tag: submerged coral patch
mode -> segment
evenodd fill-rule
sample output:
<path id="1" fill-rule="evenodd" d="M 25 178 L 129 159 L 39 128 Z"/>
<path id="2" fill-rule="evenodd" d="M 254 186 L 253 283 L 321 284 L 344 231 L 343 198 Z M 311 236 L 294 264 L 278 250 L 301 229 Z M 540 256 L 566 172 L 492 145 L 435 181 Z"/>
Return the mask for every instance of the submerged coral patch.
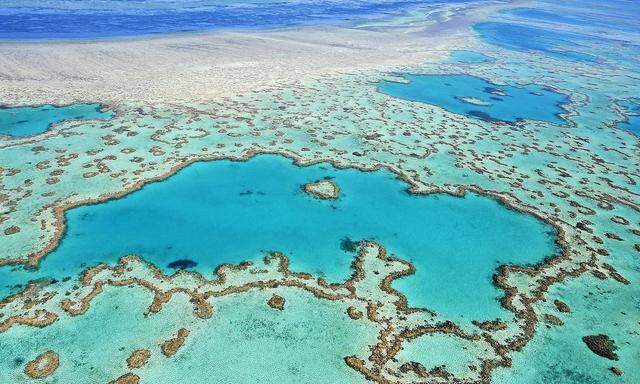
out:
<path id="1" fill-rule="evenodd" d="M 47 351 L 38 356 L 27 364 L 24 371 L 31 378 L 35 379 L 39 379 L 44 378 L 49 376 L 58 368 L 59 364 L 59 357 L 57 353 L 53 351 Z"/>
<path id="2" fill-rule="evenodd" d="M 610 339 L 607 335 L 601 334 L 596 335 L 589 335 L 582 338 L 583 341 L 592 352 L 602 357 L 612 360 L 618 360 L 618 356 L 615 352 L 617 348 L 614 341 Z"/>
<path id="3" fill-rule="evenodd" d="M 178 269 L 176 270 L 188 269 L 196 267 L 198 263 L 195 261 L 188 259 L 179 259 L 171 262 L 167 264 L 167 267 L 171 269 Z"/>
<path id="4" fill-rule="evenodd" d="M 140 349 L 132 351 L 131 356 L 127 359 L 127 366 L 130 368 L 140 368 L 145 365 L 146 365 L 151 355 L 149 349 Z"/>
<path id="5" fill-rule="evenodd" d="M 344 251 L 344 252 L 348 252 L 352 253 L 356 252 L 358 244 L 358 242 L 353 240 L 349 237 L 345 237 L 340 240 L 340 249 Z"/>
<path id="6" fill-rule="evenodd" d="M 329 200 L 334 200 L 338 198 L 340 193 L 340 189 L 338 185 L 332 181 L 327 179 L 322 179 L 314 182 L 307 183 L 303 186 L 303 190 L 308 194 L 312 196 L 320 199 Z"/>
<path id="7" fill-rule="evenodd" d="M 166 357 L 170 357 L 176 354 L 180 349 L 184 343 L 186 337 L 190 334 L 189 330 L 185 328 L 181 328 L 174 337 L 169 338 L 161 344 L 161 351 Z"/>

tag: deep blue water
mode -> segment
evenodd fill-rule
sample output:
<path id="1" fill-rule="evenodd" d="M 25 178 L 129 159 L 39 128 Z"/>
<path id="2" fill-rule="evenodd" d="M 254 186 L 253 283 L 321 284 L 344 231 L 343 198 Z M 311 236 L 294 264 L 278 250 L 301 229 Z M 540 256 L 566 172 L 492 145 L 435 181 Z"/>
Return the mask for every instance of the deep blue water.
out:
<path id="1" fill-rule="evenodd" d="M 431 104 L 439 106 L 451 112 L 467 115 L 479 119 L 512 122 L 520 120 L 537 120 L 560 124 L 565 122 L 557 115 L 563 111 L 560 105 L 568 102 L 567 97 L 542 86 L 536 85 L 517 86 L 505 85 L 497 85 L 480 78 L 468 75 L 427 75 L 403 74 L 402 77 L 410 82 L 381 81 L 377 84 L 380 92 L 399 98 Z"/>
<path id="2" fill-rule="evenodd" d="M 53 124 L 72 119 L 108 119 L 112 117 L 114 113 L 107 111 L 102 111 L 100 104 L 70 104 L 72 105 L 60 106 L 47 105 L 32 107 L 0 107 L 0 134 L 16 137 L 24 137 L 36 135 L 44 132 Z"/>
<path id="3" fill-rule="evenodd" d="M 476 24 L 474 28 L 485 41 L 509 49 L 526 52 L 532 51 L 542 53 L 551 57 L 564 60 L 615 65 L 636 65 L 640 47 L 632 36 L 640 31 L 638 20 L 640 16 L 640 2 L 625 0 L 595 1 L 591 0 L 581 1 L 571 0 L 560 2 L 550 0 L 538 8 L 523 8 L 509 9 L 499 12 L 494 21 Z"/>
<path id="4" fill-rule="evenodd" d="M 640 99 L 635 102 L 628 101 L 624 101 L 618 102 L 618 105 L 624 109 L 626 115 L 628 120 L 625 122 L 621 122 L 617 124 L 617 127 L 639 135 L 640 135 Z"/>
<path id="5" fill-rule="evenodd" d="M 483 22 L 474 25 L 474 29 L 479 33 L 480 37 L 492 44 L 505 48 L 525 52 L 539 52 L 557 58 L 575 61 L 591 63 L 596 63 L 601 61 L 597 57 L 591 54 L 581 51 L 579 41 L 593 40 L 583 35 L 536 27 L 519 24 L 499 22 Z"/>
<path id="6" fill-rule="evenodd" d="M 417 273 L 397 283 L 413 305 L 432 308 L 438 312 L 459 319 L 464 312 L 473 318 L 489 319 L 505 315 L 497 300 L 501 293 L 492 284 L 492 275 L 498 265 L 506 263 L 528 264 L 538 262 L 555 252 L 554 234 L 549 226 L 533 218 L 508 209 L 494 200 L 471 194 L 463 198 L 444 195 L 416 196 L 406 192 L 407 185 L 388 171 L 364 172 L 352 169 L 338 170 L 324 164 L 301 168 L 282 157 L 263 155 L 246 162 L 219 161 L 193 164 L 165 181 L 151 184 L 123 198 L 95 205 L 77 207 L 67 212 L 67 232 L 58 248 L 44 258 L 38 271 L 0 268 L 1 293 L 7 294 L 13 286 L 34 278 L 77 276 L 84 267 L 102 262 L 113 263 L 122 256 L 136 254 L 156 264 L 167 273 L 179 268 L 194 269 L 210 277 L 217 264 L 261 259 L 267 251 L 280 250 L 290 257 L 292 270 L 310 272 L 336 282 L 348 278 L 351 273 L 350 265 L 355 255 L 348 241 L 369 239 L 378 241 L 399 257 L 410 260 L 417 266 Z M 341 188 L 341 197 L 335 201 L 316 200 L 302 191 L 301 185 L 325 177 L 332 178 Z"/>
<path id="7" fill-rule="evenodd" d="M 585 27 L 585 31 L 594 32 L 604 31 L 609 33 L 613 30 L 635 32 L 639 31 L 638 20 L 640 13 L 640 2 L 633 0 L 566 0 L 560 3 L 555 0 L 541 0 L 551 5 L 548 9 L 540 8 L 519 8 L 505 11 L 506 14 L 517 16 L 530 20 L 559 23 L 574 26 Z M 557 6 L 566 7 L 571 7 L 569 12 L 566 8 L 556 8 Z"/>
<path id="8" fill-rule="evenodd" d="M 54 0 L 45 2 L 32 0 L 8 0 L 0 4 L 0 39 L 86 39 L 201 31 L 234 28 L 269 28 L 308 24 L 347 22 L 357 18 L 374 17 L 425 4 L 433 1 L 410 0 L 326 1 L 296 0 L 271 1 L 267 0 L 202 0 L 196 1 L 162 0 L 144 0 L 136 1 L 106 0 L 98 2 L 86 0 Z"/>

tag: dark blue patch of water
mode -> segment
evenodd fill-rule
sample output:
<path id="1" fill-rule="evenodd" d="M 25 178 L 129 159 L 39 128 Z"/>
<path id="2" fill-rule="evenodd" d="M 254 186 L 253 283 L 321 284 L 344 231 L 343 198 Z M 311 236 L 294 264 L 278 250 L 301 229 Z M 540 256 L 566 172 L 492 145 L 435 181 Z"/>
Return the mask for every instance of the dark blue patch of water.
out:
<path id="1" fill-rule="evenodd" d="M 513 50 L 524 52 L 539 52 L 555 58 L 590 63 L 597 63 L 602 62 L 597 57 L 589 53 L 581 51 L 581 45 L 577 42 L 593 39 L 582 35 L 564 32 L 556 30 L 551 30 L 519 24 L 498 22 L 482 22 L 474 25 L 474 28 L 484 40 L 494 45 Z"/>
<path id="2" fill-rule="evenodd" d="M 562 105 L 568 103 L 568 97 L 543 86 L 533 84 L 520 86 L 504 85 L 497 85 L 480 78 L 468 75 L 428 75 L 404 74 L 400 76 L 409 82 L 382 81 L 377 84 L 380 92 L 399 98 L 431 104 L 439 106 L 451 112 L 462 114 L 486 121 L 497 121 L 513 123 L 524 120 L 537 120 L 560 124 L 566 123 L 559 115 L 564 112 Z"/>
<path id="3" fill-rule="evenodd" d="M 168 268 L 177 270 L 190 269 L 196 267 L 198 263 L 192 260 L 188 259 L 180 259 L 170 262 L 167 266 Z"/>
<path id="4" fill-rule="evenodd" d="M 620 122 L 617 125 L 618 128 L 628 131 L 640 136 L 640 99 L 634 99 L 632 100 L 627 100 L 618 102 L 619 107 L 622 108 L 626 118 L 626 121 Z"/>

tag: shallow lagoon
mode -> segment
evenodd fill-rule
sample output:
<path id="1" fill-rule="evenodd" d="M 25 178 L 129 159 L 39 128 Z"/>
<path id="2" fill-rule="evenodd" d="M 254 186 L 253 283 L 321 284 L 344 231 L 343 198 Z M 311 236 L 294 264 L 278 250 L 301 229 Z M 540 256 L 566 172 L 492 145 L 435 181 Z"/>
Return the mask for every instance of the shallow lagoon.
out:
<path id="1" fill-rule="evenodd" d="M 561 124 L 565 122 L 558 115 L 564 111 L 560 106 L 568 102 L 567 97 L 546 87 L 532 84 L 523 86 L 497 85 L 480 78 L 468 75 L 432 75 L 404 74 L 400 76 L 409 82 L 382 81 L 378 83 L 378 91 L 399 98 L 431 104 L 439 106 L 451 112 L 467 115 L 478 119 L 514 122 L 520 120 L 538 120 Z"/>
<path id="2" fill-rule="evenodd" d="M 142 378 L 142 383 L 181 383 L 189 376 L 188 383 L 255 383 L 262 382 L 287 383 L 365 383 L 366 379 L 344 363 L 343 357 L 356 353 L 374 343 L 377 335 L 376 329 L 363 322 L 355 322 L 347 316 L 344 304 L 322 300 L 303 290 L 286 288 L 277 292 L 288 300 L 284 311 L 273 310 L 266 303 L 272 293 L 265 291 L 252 291 L 216 299 L 214 315 L 208 320 L 195 320 L 191 314 L 192 306 L 184 297 L 176 297 L 157 314 L 145 317 L 144 310 L 152 299 L 149 293 L 139 288 L 119 288 L 107 287 L 84 315 L 76 318 L 66 317 L 43 329 L 35 327 L 14 327 L 0 337 L 0 383 L 30 382 L 20 367 L 43 352 L 52 349 L 60 354 L 60 366 L 45 383 L 70 383 L 79 382 L 106 383 L 127 372 L 125 361 L 135 348 L 148 348 L 151 352 L 151 359 L 148 365 L 136 371 Z M 159 343 L 175 334 L 180 327 L 186 327 L 191 331 L 182 349 L 170 359 L 160 354 Z"/>
<path id="3" fill-rule="evenodd" d="M 496 299 L 502 294 L 491 283 L 496 266 L 507 263 L 524 264 L 536 263 L 555 252 L 554 235 L 550 227 L 534 218 L 506 208 L 494 200 L 470 194 L 463 198 L 444 195 L 419 196 L 406 193 L 407 185 L 388 171 L 364 172 L 355 169 L 339 170 L 325 164 L 300 168 L 280 156 L 262 155 L 246 162 L 218 161 L 193 164 L 165 181 L 151 184 L 123 198 L 96 205 L 77 207 L 67 212 L 67 232 L 58 248 L 46 257 L 37 271 L 0 269 L 0 279 L 6 283 L 0 289 L 5 294 L 19 287 L 12 286 L 36 278 L 75 276 L 85 267 L 102 262 L 115 262 L 124 255 L 136 254 L 156 264 L 166 272 L 175 271 L 168 265 L 179 260 L 190 260 L 197 264 L 192 268 L 209 276 L 217 265 L 261 258 L 270 250 L 282 251 L 290 257 L 292 270 L 310 272 L 336 282 L 347 279 L 351 273 L 350 265 L 355 255 L 346 240 L 372 239 L 378 241 L 399 257 L 413 261 L 418 273 L 396 282 L 394 286 L 407 294 L 411 305 L 430 308 L 453 319 L 490 319 L 506 315 Z M 341 197 L 335 201 L 315 199 L 301 190 L 303 184 L 325 177 L 333 179 L 341 188 Z"/>
<path id="4" fill-rule="evenodd" d="M 70 104 L 72 105 L 60 106 L 46 105 L 31 107 L 0 107 L 0 135 L 7 135 L 15 137 L 24 137 L 36 135 L 45 132 L 53 124 L 72 119 L 108 119 L 113 116 L 113 112 L 102 111 L 100 104 Z"/>

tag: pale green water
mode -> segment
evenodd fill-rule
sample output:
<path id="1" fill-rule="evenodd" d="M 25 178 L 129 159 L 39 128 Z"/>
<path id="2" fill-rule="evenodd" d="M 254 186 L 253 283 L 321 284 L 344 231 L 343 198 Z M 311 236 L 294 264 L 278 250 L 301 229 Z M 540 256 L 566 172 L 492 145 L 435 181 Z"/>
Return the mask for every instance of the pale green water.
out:
<path id="1" fill-rule="evenodd" d="M 52 349 L 60 355 L 60 367 L 42 383 L 107 382 L 129 371 L 124 363 L 134 349 L 147 348 L 152 353 L 150 362 L 144 368 L 135 370 L 145 383 L 238 383 L 261 382 L 286 383 L 366 383 L 365 379 L 344 363 L 343 358 L 366 348 L 367 343 L 373 343 L 377 335 L 375 329 L 350 319 L 340 304 L 319 299 L 301 290 L 283 289 L 278 292 L 288 300 L 284 311 L 273 310 L 266 303 L 271 294 L 267 292 L 250 292 L 214 301 L 215 315 L 209 320 L 196 320 L 191 313 L 191 306 L 185 299 L 175 299 L 159 313 L 152 316 L 143 316 L 143 309 L 151 302 L 151 296 L 139 289 L 108 289 L 97 299 L 87 313 L 77 318 L 65 318 L 44 329 L 28 327 L 16 327 L 0 336 L 0 349 L 4 355 L 0 362 L 0 383 L 11 383 L 29 380 L 22 370 L 24 364 L 43 352 Z M 182 348 L 174 357 L 168 358 L 161 354 L 159 346 L 163 341 L 173 336 L 181 326 L 191 331 Z"/>

